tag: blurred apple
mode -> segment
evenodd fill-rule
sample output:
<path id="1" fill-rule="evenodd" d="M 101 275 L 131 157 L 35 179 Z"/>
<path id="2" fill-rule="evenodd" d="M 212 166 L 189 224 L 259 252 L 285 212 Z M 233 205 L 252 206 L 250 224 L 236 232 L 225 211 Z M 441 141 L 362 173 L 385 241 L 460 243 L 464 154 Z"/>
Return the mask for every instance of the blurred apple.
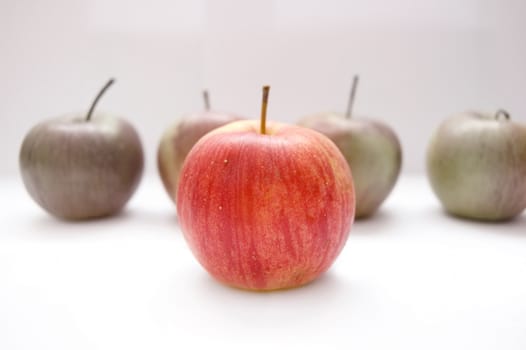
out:
<path id="1" fill-rule="evenodd" d="M 353 175 L 356 194 L 356 218 L 363 218 L 372 215 L 380 206 L 392 190 L 400 173 L 402 158 L 401 146 L 397 136 L 391 128 L 382 122 L 368 119 L 354 118 L 351 113 L 358 81 L 358 76 L 354 76 L 353 82 L 346 115 L 332 112 L 320 113 L 302 118 L 298 124 L 319 131 L 331 139 L 340 150 L 349 164 Z"/>
<path id="2" fill-rule="evenodd" d="M 507 220 L 521 213 L 526 206 L 526 126 L 511 121 L 508 113 L 502 109 L 493 114 L 470 111 L 455 115 L 445 120 L 433 134 L 427 150 L 427 172 L 432 188 L 444 207 L 449 213 L 466 218 L 484 220 Z"/>
<path id="3" fill-rule="evenodd" d="M 331 266 L 345 244 L 353 221 L 355 204 L 352 177 L 347 163 L 335 145 L 324 135 L 309 129 L 286 124 L 265 122 L 268 87 L 264 87 L 261 121 L 249 120 L 234 122 L 210 132 L 199 141 L 190 152 L 183 166 L 177 197 L 177 210 L 182 231 L 193 253 L 204 268 L 219 281 L 235 287 L 253 290 L 269 290 L 296 287 L 312 281 Z"/>
<path id="4" fill-rule="evenodd" d="M 159 173 L 165 189 L 169 196 L 175 203 L 178 183 L 181 170 L 183 163 L 191 149 L 200 138 L 210 131 L 230 122 L 242 119 L 241 117 L 233 114 L 211 111 L 209 101 L 208 92 L 204 90 L 203 95 L 205 103 L 205 110 L 201 112 L 188 115 L 185 116 L 168 128 L 164 133 L 158 146 L 157 159 Z"/>
<path id="5" fill-rule="evenodd" d="M 42 122 L 32 128 L 23 141 L 19 157 L 21 174 L 26 188 L 31 196 L 40 206 L 51 214 L 64 219 L 75 220 L 94 218 L 115 214 L 121 209 L 133 194 L 141 178 L 143 169 L 143 150 L 138 134 L 130 123 L 125 120 L 106 114 L 93 114 L 97 102 L 114 80 L 112 78 L 99 93 L 93 102 L 87 114 L 74 114 Z"/>

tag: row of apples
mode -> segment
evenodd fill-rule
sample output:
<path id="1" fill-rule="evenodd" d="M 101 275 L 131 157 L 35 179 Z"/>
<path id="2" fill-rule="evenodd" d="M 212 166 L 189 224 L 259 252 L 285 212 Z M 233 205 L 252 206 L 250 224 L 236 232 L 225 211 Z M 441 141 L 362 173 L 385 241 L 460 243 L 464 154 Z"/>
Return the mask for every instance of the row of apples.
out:
<path id="1" fill-rule="evenodd" d="M 135 190 L 141 178 L 144 160 L 143 149 L 137 132 L 128 121 L 94 111 L 100 98 L 115 80 L 111 79 L 98 94 L 85 115 L 70 115 L 42 122 L 32 128 L 23 141 L 20 153 L 20 169 L 26 188 L 35 201 L 48 212 L 58 217 L 75 220 L 100 217 L 115 214 L 123 207 Z M 445 120 L 435 132 L 428 147 L 427 160 L 428 176 L 433 189 L 447 211 L 459 216 L 483 220 L 503 220 L 512 218 L 522 212 L 526 205 L 526 187 L 523 180 L 526 173 L 525 126 L 511 121 L 507 111 L 499 110 L 493 115 L 473 111 L 459 114 Z M 352 171 L 356 200 L 356 218 L 365 218 L 373 215 L 392 190 L 400 173 L 402 152 L 399 140 L 394 131 L 385 123 L 375 120 L 353 117 L 352 110 L 358 79 L 356 75 L 353 82 L 346 114 L 322 113 L 302 118 L 297 124 L 316 130 L 331 139 L 345 158 Z M 231 122 L 246 119 L 234 114 L 211 111 L 208 94 L 204 91 L 205 110 L 182 118 L 164 132 L 158 151 L 158 163 L 160 175 L 167 192 L 175 202 L 181 169 L 190 150 L 208 132 Z"/>
<path id="2" fill-rule="evenodd" d="M 266 121 L 269 86 L 264 87 L 260 121 L 249 120 L 209 110 L 181 120 L 164 134 L 158 153 L 160 173 L 168 193 L 176 203 L 180 228 L 195 258 L 215 279 L 227 285 L 250 290 L 273 290 L 297 287 L 313 281 L 329 269 L 344 247 L 356 215 L 363 217 L 373 214 L 392 189 L 399 175 L 401 159 L 400 144 L 394 132 L 386 124 L 352 118 L 351 112 L 357 79 L 354 80 L 347 116 L 325 114 L 304 118 L 301 123 L 304 127 Z M 125 120 L 93 113 L 97 102 L 114 80 L 110 80 L 97 96 L 86 115 L 65 117 L 43 122 L 32 128 L 23 142 L 20 154 L 20 168 L 26 188 L 36 202 L 53 215 L 67 219 L 84 219 L 110 215 L 119 211 L 132 195 L 141 178 L 144 160 L 142 145 L 135 129 Z M 446 120 L 434 135 L 428 151 L 428 167 L 432 185 L 448 211 L 465 217 L 493 220 L 510 218 L 524 210 L 524 185 L 525 127 L 511 122 L 506 112 L 500 111 L 493 117 L 471 112 Z"/>

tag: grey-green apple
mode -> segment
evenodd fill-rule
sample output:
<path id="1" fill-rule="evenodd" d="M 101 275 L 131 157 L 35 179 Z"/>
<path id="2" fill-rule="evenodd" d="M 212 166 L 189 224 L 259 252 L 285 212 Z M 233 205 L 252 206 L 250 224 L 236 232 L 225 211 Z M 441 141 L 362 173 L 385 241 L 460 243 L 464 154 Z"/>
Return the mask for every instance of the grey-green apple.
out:
<path id="1" fill-rule="evenodd" d="M 465 218 L 494 221 L 511 219 L 522 212 L 526 206 L 526 126 L 511 121 L 507 112 L 500 110 L 493 114 L 470 111 L 452 116 L 444 121 L 433 134 L 427 150 L 427 173 L 432 188 L 447 212 Z"/>
<path id="2" fill-rule="evenodd" d="M 376 120 L 351 117 L 351 111 L 357 84 L 359 78 L 355 76 L 346 114 L 333 112 L 320 113 L 302 118 L 298 124 L 319 131 L 331 139 L 336 145 L 344 156 L 350 166 L 354 180 L 356 195 L 356 218 L 362 218 L 367 217 L 375 213 L 394 187 L 400 172 L 402 160 L 402 152 L 400 143 L 396 134 L 389 126 L 382 122 Z"/>
<path id="3" fill-rule="evenodd" d="M 68 115 L 41 122 L 32 128 L 23 140 L 19 156 L 20 171 L 26 188 L 30 195 L 41 207 L 54 216 L 69 220 L 80 220 L 112 215 L 120 211 L 132 195 L 139 183 L 143 172 L 143 149 L 139 136 L 134 128 L 128 121 L 108 114 L 94 113 L 94 109 L 99 99 L 109 86 L 114 82 L 112 78 L 96 97 L 88 113 Z"/>
<path id="4" fill-rule="evenodd" d="M 200 138 L 209 132 L 219 127 L 242 118 L 233 114 L 210 110 L 208 92 L 204 91 L 205 110 L 203 111 L 185 115 L 167 129 L 164 133 L 158 146 L 157 159 L 159 173 L 165 189 L 171 199 L 175 204 L 178 183 L 181 170 L 187 155 Z"/>

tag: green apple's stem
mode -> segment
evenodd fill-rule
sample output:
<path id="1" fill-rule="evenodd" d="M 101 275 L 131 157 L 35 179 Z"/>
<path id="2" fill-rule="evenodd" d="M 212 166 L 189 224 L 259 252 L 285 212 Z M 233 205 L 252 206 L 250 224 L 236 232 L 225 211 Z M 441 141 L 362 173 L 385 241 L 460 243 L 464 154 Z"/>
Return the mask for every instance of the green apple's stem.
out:
<path id="1" fill-rule="evenodd" d="M 210 102 L 209 93 L 207 89 L 203 90 L 203 97 L 205 109 L 207 111 L 211 110 L 210 109 Z"/>
<path id="2" fill-rule="evenodd" d="M 86 116 L 86 121 L 90 121 L 91 118 L 94 110 L 99 100 L 106 91 L 115 81 L 114 77 L 113 79 L 112 77 L 104 86 L 99 92 L 92 103 L 88 112 Z"/>
<path id="3" fill-rule="evenodd" d="M 503 109 L 498 109 L 495 115 L 495 119 L 500 120 L 502 116 L 503 118 L 504 116 L 505 120 L 509 120 L 510 119 L 510 115 L 507 111 Z"/>
<path id="4" fill-rule="evenodd" d="M 261 109 L 261 114 L 260 119 L 261 123 L 260 126 L 260 130 L 261 134 L 266 134 L 266 116 L 267 112 L 268 98 L 270 87 L 271 86 L 263 86 L 262 104 Z"/>
<path id="5" fill-rule="evenodd" d="M 346 114 L 345 115 L 347 119 L 350 119 L 352 115 L 352 111 L 356 93 L 357 87 L 359 81 L 359 77 L 358 75 L 354 75 L 352 85 L 350 92 L 347 108 Z"/>

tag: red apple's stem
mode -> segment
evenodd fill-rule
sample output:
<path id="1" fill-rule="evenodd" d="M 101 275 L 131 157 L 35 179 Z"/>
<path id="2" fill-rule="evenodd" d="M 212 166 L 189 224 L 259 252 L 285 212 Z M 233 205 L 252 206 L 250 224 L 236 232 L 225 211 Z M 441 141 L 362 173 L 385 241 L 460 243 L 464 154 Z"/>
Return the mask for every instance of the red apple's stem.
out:
<path id="1" fill-rule="evenodd" d="M 357 87 L 359 81 L 359 77 L 358 75 L 354 75 L 352 85 L 348 102 L 346 114 L 345 115 L 347 119 L 350 119 L 352 115 L 352 111 L 356 93 Z"/>
<path id="2" fill-rule="evenodd" d="M 210 109 L 210 102 L 209 93 L 207 89 L 203 90 L 203 97 L 205 109 L 207 111 L 211 110 Z"/>
<path id="3" fill-rule="evenodd" d="M 99 100 L 106 91 L 115 81 L 114 77 L 113 79 L 112 77 L 104 86 L 99 92 L 92 103 L 88 112 L 86 116 L 86 121 L 89 121 L 91 118 L 94 110 Z"/>
<path id="4" fill-rule="evenodd" d="M 261 111 L 261 115 L 260 119 L 261 123 L 260 126 L 260 130 L 261 134 L 266 134 L 266 119 L 268 100 L 270 86 L 264 86 L 263 89 L 262 102 Z"/>
<path id="5" fill-rule="evenodd" d="M 508 120 L 510 119 L 510 115 L 507 111 L 503 109 L 498 109 L 495 115 L 495 119 L 500 120 L 502 116 L 506 119 L 504 120 Z"/>

